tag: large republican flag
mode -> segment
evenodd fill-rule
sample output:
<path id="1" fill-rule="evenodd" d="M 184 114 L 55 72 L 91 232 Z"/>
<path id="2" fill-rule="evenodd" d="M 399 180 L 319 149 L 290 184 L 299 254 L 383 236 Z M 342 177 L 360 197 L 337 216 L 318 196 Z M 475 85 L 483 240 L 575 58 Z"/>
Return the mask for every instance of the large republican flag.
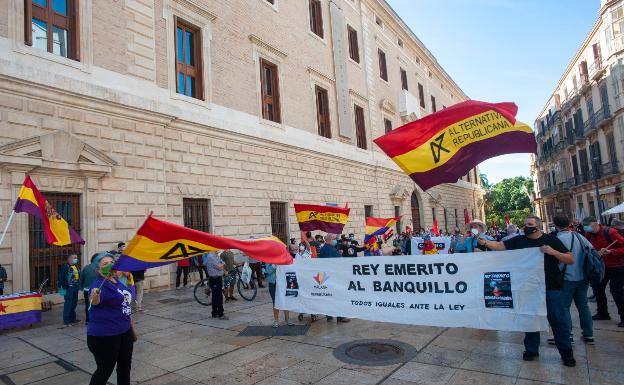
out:
<path id="1" fill-rule="evenodd" d="M 42 221 L 46 240 L 50 244 L 61 246 L 76 243 L 84 244 L 85 242 L 69 225 L 65 219 L 46 201 L 29 176 L 26 176 L 13 210 L 17 213 L 24 212 L 33 215 Z"/>
<path id="2" fill-rule="evenodd" d="M 301 231 L 311 231 L 318 230 L 334 234 L 341 234 L 349 218 L 350 209 L 347 207 L 343 208 L 341 207 L 317 205 L 299 204 L 294 204 L 295 211 L 298 223 Z"/>
<path id="3" fill-rule="evenodd" d="M 367 243 L 373 238 L 377 236 L 382 236 L 396 224 L 400 219 L 400 217 L 386 218 L 381 218 L 367 217 L 365 220 L 366 223 L 365 236 L 364 242 Z"/>
<path id="4" fill-rule="evenodd" d="M 26 326 L 36 323 L 41 322 L 41 301 L 42 295 L 38 293 L 32 293 L 27 295 L 5 296 L 0 296 L 0 330 Z"/>
<path id="5" fill-rule="evenodd" d="M 443 183 L 454 183 L 481 162 L 495 156 L 511 153 L 536 153 L 537 145 L 532 129 L 525 124 L 516 121 L 517 106 L 513 103 L 491 103 L 469 100 L 447 108 L 405 125 L 379 138 L 373 140 L 394 162 L 424 190 Z"/>
<path id="6" fill-rule="evenodd" d="M 238 249 L 250 257 L 260 261 L 272 264 L 291 264 L 293 260 L 285 244 L 275 237 L 247 240 L 238 240 L 214 235 L 157 219 L 150 215 L 129 242 L 123 254 L 115 264 L 114 269 L 121 271 L 129 271 L 140 270 L 165 265 L 211 252 L 228 249 Z"/>

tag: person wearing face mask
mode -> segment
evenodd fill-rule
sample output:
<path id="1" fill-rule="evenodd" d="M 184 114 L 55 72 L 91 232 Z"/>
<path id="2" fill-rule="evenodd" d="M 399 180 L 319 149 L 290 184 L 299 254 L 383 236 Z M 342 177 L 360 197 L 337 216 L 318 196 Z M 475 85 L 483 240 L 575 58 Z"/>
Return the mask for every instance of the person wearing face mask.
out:
<path id="1" fill-rule="evenodd" d="M 59 289 L 59 294 L 64 297 L 63 318 L 63 327 L 70 326 L 81 321 L 76 318 L 76 310 L 78 299 L 78 293 L 80 289 L 80 274 L 78 266 L 78 258 L 76 254 L 70 254 L 67 258 L 66 263 L 62 267 L 59 273 L 58 283 Z"/>
<path id="2" fill-rule="evenodd" d="M 492 241 L 495 239 L 486 234 L 487 228 L 486 224 L 480 220 L 475 219 L 469 223 L 470 232 L 471 236 L 466 239 L 466 249 L 468 253 L 476 252 L 487 251 L 486 247 L 478 243 L 478 239 L 484 239 Z"/>
<path id="3" fill-rule="evenodd" d="M 301 242 L 298 247 L 298 249 L 294 257 L 296 259 L 310 259 L 312 256 L 310 250 L 307 246 L 306 243 Z"/>
<path id="4" fill-rule="evenodd" d="M 544 267 L 546 290 L 547 317 L 553 333 L 556 344 L 564 365 L 571 367 L 576 366 L 570 339 L 571 331 L 567 321 L 563 289 L 563 275 L 560 268 L 559 263 L 569 265 L 574 263 L 574 257 L 559 239 L 541 231 L 542 222 L 539 217 L 532 216 L 525 219 L 523 234 L 503 242 L 490 241 L 482 238 L 478 240 L 479 244 L 485 246 L 490 249 L 500 251 L 539 247 L 544 254 Z M 524 340 L 525 350 L 522 357 L 526 361 L 532 361 L 539 356 L 540 332 L 526 332 Z"/>
<path id="5" fill-rule="evenodd" d="M 467 237 L 462 233 L 459 227 L 455 227 L 453 233 L 449 249 L 449 253 L 467 253 L 466 245 L 466 241 Z"/>
<path id="6" fill-rule="evenodd" d="M 624 239 L 615 228 L 606 227 L 598 222 L 595 217 L 586 217 L 582 221 L 586 237 L 597 251 L 603 259 L 605 266 L 605 273 L 604 278 L 600 284 L 592 286 L 593 291 L 596 297 L 597 307 L 597 312 L 592 318 L 595 320 L 610 320 L 611 318 L 609 314 L 606 293 L 606 286 L 609 285 L 612 296 L 618 310 L 620 321 L 618 326 L 624 328 Z"/>
<path id="7" fill-rule="evenodd" d="M 91 285 L 89 295 L 90 305 L 89 314 L 90 320 L 87 330 L 87 345 L 95 360 L 97 367 L 91 378 L 90 385 L 105 385 L 116 366 L 118 385 L 130 385 L 130 379 L 131 365 L 135 335 L 132 328 L 131 311 L 131 306 L 134 295 L 134 290 L 122 284 L 112 270 L 114 259 L 111 254 L 105 254 L 98 263 L 98 277 Z"/>

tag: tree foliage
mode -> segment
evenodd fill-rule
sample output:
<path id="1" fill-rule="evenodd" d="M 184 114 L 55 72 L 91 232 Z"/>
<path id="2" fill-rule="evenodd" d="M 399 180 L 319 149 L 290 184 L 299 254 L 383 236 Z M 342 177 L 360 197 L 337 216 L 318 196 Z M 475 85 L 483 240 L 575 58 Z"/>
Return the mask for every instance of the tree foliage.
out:
<path id="1" fill-rule="evenodd" d="M 511 223 L 519 225 L 523 223 L 525 218 L 531 214 L 532 207 L 528 191 L 531 191 L 533 182 L 529 178 L 518 176 L 516 177 L 503 179 L 501 182 L 490 185 L 486 192 L 485 199 L 486 216 L 488 226 L 493 222 L 498 226 L 505 226 L 505 215 L 509 214 Z"/>

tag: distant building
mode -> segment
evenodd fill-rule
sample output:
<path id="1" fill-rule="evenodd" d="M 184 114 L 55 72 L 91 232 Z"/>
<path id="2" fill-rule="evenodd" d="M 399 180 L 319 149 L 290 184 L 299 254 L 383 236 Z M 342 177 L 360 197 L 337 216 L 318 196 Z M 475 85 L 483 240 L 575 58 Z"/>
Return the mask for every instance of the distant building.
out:
<path id="1" fill-rule="evenodd" d="M 537 209 L 548 223 L 556 214 L 564 214 L 573 219 L 579 220 L 588 215 L 599 217 L 601 212 L 622 202 L 624 178 L 624 1 L 602 1 L 598 19 L 558 82 L 557 86 L 540 114 L 535 121 L 535 130 L 538 143 L 538 154 L 530 168 L 536 182 L 535 187 L 535 200 Z M 596 181 L 599 186 L 599 205 L 596 198 L 595 187 Z"/>
<path id="2" fill-rule="evenodd" d="M 70 251 L 78 252 L 83 266 L 96 251 L 113 249 L 118 241 L 128 241 L 151 210 L 160 218 L 212 233 L 239 238 L 274 234 L 283 240 L 300 235 L 292 203 L 349 204 L 353 212 L 345 232 L 363 236 L 365 215 L 388 217 L 402 215 L 401 226 L 431 228 L 434 216 L 443 230 L 462 223 L 466 209 L 472 217 L 483 215 L 483 192 L 476 167 L 458 183 L 439 186 L 424 193 L 374 144 L 372 140 L 405 123 L 468 98 L 417 37 L 384 0 L 217 0 L 209 1 L 187 0 L 60 1 L 10 0 L 0 3 L 0 72 L 0 223 L 3 227 L 26 173 L 30 174 L 45 196 L 86 240 L 85 246 L 49 247 L 44 240 L 40 223 L 23 214 L 16 216 L 0 252 L 0 262 L 10 272 L 6 292 L 35 289 L 47 278 L 51 279 L 45 291 L 55 291 L 58 268 Z M 168 266 L 147 271 L 146 287 L 170 285 L 172 269 Z"/>

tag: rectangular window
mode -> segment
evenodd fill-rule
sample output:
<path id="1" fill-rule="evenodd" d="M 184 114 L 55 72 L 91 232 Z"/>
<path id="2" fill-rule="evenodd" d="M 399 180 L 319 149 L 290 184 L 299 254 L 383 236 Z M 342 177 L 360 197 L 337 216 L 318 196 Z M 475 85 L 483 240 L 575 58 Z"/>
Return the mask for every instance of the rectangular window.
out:
<path id="1" fill-rule="evenodd" d="M 327 138 L 331 138 L 331 131 L 330 118 L 328 96 L 328 91 L 318 86 L 315 87 L 317 112 L 318 132 L 319 135 Z"/>
<path id="2" fill-rule="evenodd" d="M 269 62 L 264 59 L 260 59 L 261 100 L 262 106 L 262 115 L 264 119 L 280 123 L 281 119 L 279 98 L 279 94 L 278 71 L 277 66 Z"/>
<path id="3" fill-rule="evenodd" d="M 363 149 L 367 149 L 366 131 L 365 127 L 364 112 L 363 108 L 355 104 L 354 106 L 356 132 L 357 147 Z"/>
<path id="4" fill-rule="evenodd" d="M 322 12 L 321 1 L 319 0 L 309 0 L 310 18 L 310 28 L 313 33 L 322 38 L 324 37 L 323 28 Z"/>
<path id="5" fill-rule="evenodd" d="M 408 86 L 407 71 L 402 68 L 400 68 L 400 73 L 402 88 L 404 90 L 408 90 Z"/>
<path id="6" fill-rule="evenodd" d="M 609 133 L 606 137 L 608 146 L 608 151 L 609 161 L 613 166 L 617 163 L 616 144 L 613 133 Z"/>
<path id="7" fill-rule="evenodd" d="M 432 220 L 435 221 L 436 217 L 436 208 L 434 207 L 432 207 Z"/>
<path id="8" fill-rule="evenodd" d="M 270 202 L 271 226 L 272 235 L 276 236 L 276 237 L 286 244 L 288 244 L 288 233 L 287 224 L 288 220 L 287 209 L 286 203 L 282 202 Z"/>
<path id="9" fill-rule="evenodd" d="M 395 230 L 397 237 L 401 232 L 401 222 L 400 215 L 401 217 L 400 210 L 400 206 L 394 206 L 394 216 L 399 218 L 396 223 L 395 226 Z"/>
<path id="10" fill-rule="evenodd" d="M 384 122 L 385 132 L 386 134 L 392 131 L 392 124 L 391 120 L 387 119 L 384 118 Z"/>
<path id="11" fill-rule="evenodd" d="M 359 49 L 358 38 L 356 30 L 350 26 L 347 27 L 348 32 L 349 54 L 351 59 L 356 62 L 360 64 Z"/>
<path id="12" fill-rule="evenodd" d="M 424 94 L 424 88 L 422 84 L 418 83 L 418 90 L 420 105 L 420 107 L 424 109 L 426 108 Z"/>
<path id="13" fill-rule="evenodd" d="M 201 34 L 199 28 L 187 23 L 176 17 L 174 17 L 176 27 L 175 40 L 176 62 L 176 91 L 181 94 L 198 99 L 203 100 L 202 73 L 202 67 Z"/>
<path id="14" fill-rule="evenodd" d="M 455 221 L 455 226 L 458 227 L 459 225 L 459 221 L 457 208 L 454 209 Z"/>
<path id="15" fill-rule="evenodd" d="M 436 100 L 434 96 L 432 94 L 431 97 L 431 104 L 432 112 L 436 112 L 437 111 L 436 104 Z"/>
<path id="16" fill-rule="evenodd" d="M 448 209 L 444 208 L 444 229 L 447 233 L 448 231 L 448 217 L 447 210 Z"/>
<path id="17" fill-rule="evenodd" d="M 183 198 L 183 215 L 184 227 L 185 227 L 204 232 L 209 233 L 211 232 L 210 213 L 210 200 L 206 199 L 199 199 Z"/>
<path id="18" fill-rule="evenodd" d="M 378 49 L 378 56 L 379 68 L 380 78 L 386 81 L 388 81 L 388 77 L 386 61 L 386 56 L 384 52 L 380 49 Z"/>
<path id="19" fill-rule="evenodd" d="M 25 0 L 25 44 L 40 50 L 78 61 L 79 55 L 78 0 Z"/>
<path id="20" fill-rule="evenodd" d="M 373 216 L 373 206 L 371 205 L 366 205 L 364 206 L 365 212 L 365 218 L 368 218 Z"/>

